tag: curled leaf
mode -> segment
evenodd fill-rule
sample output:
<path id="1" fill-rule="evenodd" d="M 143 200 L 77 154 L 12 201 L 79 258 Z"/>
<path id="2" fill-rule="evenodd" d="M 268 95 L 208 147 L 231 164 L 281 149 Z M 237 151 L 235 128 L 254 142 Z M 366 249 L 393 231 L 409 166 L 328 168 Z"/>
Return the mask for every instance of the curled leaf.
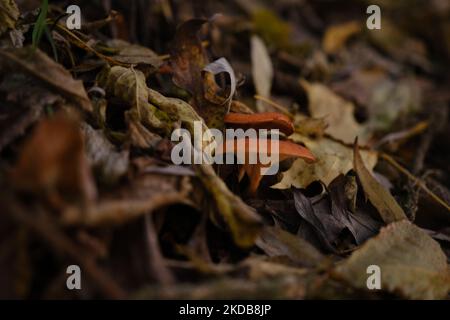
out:
<path id="1" fill-rule="evenodd" d="M 224 58 L 221 58 L 207 65 L 203 70 L 210 73 L 214 75 L 219 75 L 217 74 L 225 73 L 229 76 L 230 80 L 230 92 L 227 98 L 225 98 L 224 104 L 228 105 L 227 106 L 227 113 L 230 110 L 231 102 L 236 90 L 236 79 L 234 71 L 228 61 Z"/>
<path id="2" fill-rule="evenodd" d="M 131 118 L 140 121 L 148 128 L 158 130 L 164 133 L 169 133 L 171 129 L 169 119 L 166 113 L 160 110 L 148 102 L 149 98 L 148 88 L 146 84 L 145 75 L 140 71 L 133 68 L 127 68 L 119 66 L 105 69 L 97 78 L 99 85 L 103 87 L 108 95 L 117 97 L 125 103 L 129 104 L 131 108 L 129 112 L 134 116 Z"/>

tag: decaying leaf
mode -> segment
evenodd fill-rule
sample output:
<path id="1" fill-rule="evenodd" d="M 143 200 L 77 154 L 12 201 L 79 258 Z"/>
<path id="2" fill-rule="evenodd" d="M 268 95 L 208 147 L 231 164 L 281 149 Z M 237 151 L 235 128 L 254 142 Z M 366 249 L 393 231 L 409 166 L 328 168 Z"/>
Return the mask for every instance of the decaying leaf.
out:
<path id="1" fill-rule="evenodd" d="M 221 58 L 204 67 L 203 70 L 210 73 L 215 76 L 224 73 L 226 73 L 230 79 L 230 92 L 227 98 L 225 98 L 223 102 L 219 102 L 219 104 L 222 103 L 226 109 L 228 113 L 231 106 L 231 102 L 236 90 L 236 86 L 237 86 L 235 74 L 233 69 L 229 63 L 225 58 Z M 216 92 L 212 92 L 213 96 L 211 100 L 208 96 L 209 91 L 207 89 L 205 96 L 205 98 L 214 103 L 215 99 Z M 212 88 L 216 88 L 213 85 Z"/>
<path id="2" fill-rule="evenodd" d="M 3 81 L 0 85 L 0 95 L 7 97 L 0 105 L 0 150 L 7 146 L 17 138 L 23 135 L 29 127 L 39 119 L 44 112 L 45 108 L 61 102 L 61 97 L 39 86 L 28 78 L 20 74 L 19 76 L 10 78 L 10 81 Z M 23 90 L 23 86 L 27 86 L 27 90 Z"/>
<path id="3" fill-rule="evenodd" d="M 233 71 L 229 64 L 220 59 L 208 66 L 208 58 L 198 35 L 199 29 L 208 21 L 203 19 L 192 19 L 181 24 L 177 30 L 171 56 L 171 64 L 173 71 L 173 80 L 176 85 L 188 91 L 192 96 L 190 104 L 194 107 L 195 111 L 205 120 L 207 126 L 212 128 L 223 129 L 223 118 L 229 110 L 229 102 L 233 95 L 236 83 Z M 227 98 L 219 94 L 221 90 L 215 81 L 214 74 L 225 72 L 230 76 L 231 87 Z"/>
<path id="4" fill-rule="evenodd" d="M 0 0 L 0 35 L 2 35 L 5 31 L 9 29 L 13 29 L 19 17 L 20 13 L 18 9 L 17 5 L 14 0 Z"/>
<path id="5" fill-rule="evenodd" d="M 305 188 L 314 181 L 320 181 L 327 186 L 340 174 L 346 174 L 349 170 L 353 169 L 353 156 L 351 148 L 341 143 L 325 137 L 320 139 L 314 139 L 308 138 L 299 134 L 294 134 L 290 138 L 298 143 L 303 143 L 315 156 L 317 161 L 311 164 L 307 164 L 301 159 L 296 160 L 288 171 L 284 172 L 282 180 L 272 188 L 281 189 L 287 189 L 293 186 L 299 188 Z M 365 164 L 369 170 L 373 169 L 377 161 L 377 153 L 370 151 L 362 151 L 361 155 Z"/>
<path id="6" fill-rule="evenodd" d="M 256 245 L 263 250 L 271 257 L 275 257 L 286 256 L 298 265 L 309 267 L 317 266 L 324 258 L 322 254 L 306 241 L 288 232 L 276 227 L 265 227 L 256 242 Z"/>
<path id="7" fill-rule="evenodd" d="M 230 231 L 236 244 L 242 247 L 247 248 L 254 245 L 254 243 L 262 226 L 262 222 L 260 218 L 253 209 L 244 203 L 241 198 L 233 194 L 226 185 L 216 174 L 210 165 L 202 164 L 194 166 L 196 173 L 208 192 L 213 198 L 216 208 L 220 214 L 220 219 L 224 221 L 227 227 Z"/>
<path id="8" fill-rule="evenodd" d="M 349 258 L 338 265 L 334 272 L 335 276 L 358 288 L 366 290 L 368 278 L 367 268 L 372 265 L 379 266 L 381 273 L 381 289 L 393 293 L 399 294 L 406 298 L 413 299 L 441 299 L 446 297 L 450 289 L 450 276 L 445 255 L 442 251 L 438 243 L 419 228 L 407 221 L 398 221 L 382 229 L 379 235 L 369 240 Z"/>
<path id="9" fill-rule="evenodd" d="M 325 52 L 329 54 L 335 53 L 341 49 L 345 44 L 348 39 L 354 35 L 362 31 L 362 25 L 357 20 L 348 22 L 332 26 L 327 29 L 322 42 L 322 46 Z"/>
<path id="10" fill-rule="evenodd" d="M 124 41 L 115 41 L 109 44 L 118 51 L 113 57 L 117 61 L 125 64 L 136 65 L 138 68 L 143 67 L 150 67 L 152 71 L 157 70 L 163 63 L 162 59 L 152 50 L 146 47 L 134 44 L 131 44 Z"/>
<path id="11" fill-rule="evenodd" d="M 59 114 L 49 119 L 46 119 L 39 123 L 32 136 L 25 144 L 22 150 L 18 164 L 11 173 L 12 181 L 17 189 L 46 196 L 56 204 L 62 200 L 77 200 L 88 203 L 96 198 L 96 189 L 84 151 L 83 141 L 78 123 L 64 115 Z"/>
<path id="12" fill-rule="evenodd" d="M 153 105 L 149 103 L 149 97 L 148 88 L 146 84 L 145 75 L 140 71 L 133 68 L 127 68 L 119 66 L 105 69 L 97 78 L 99 85 L 103 87 L 107 93 L 120 99 L 131 107 L 130 111 L 131 118 L 140 121 L 146 126 L 152 129 L 168 134 L 171 128 L 169 118 L 164 112 L 158 109 Z"/>
<path id="13" fill-rule="evenodd" d="M 308 117 L 302 114 L 296 114 L 293 121 L 294 123 L 294 128 L 295 132 L 301 135 L 306 136 L 316 137 L 320 138 L 324 136 L 326 129 L 328 125 L 325 118 L 314 118 Z"/>
<path id="14" fill-rule="evenodd" d="M 94 170 L 98 175 L 100 180 L 106 184 L 112 184 L 114 183 L 127 172 L 129 161 L 129 155 L 127 150 L 120 152 L 116 151 L 116 149 L 100 130 L 96 130 L 84 122 L 82 125 L 82 130 L 84 137 L 84 143 L 87 156 L 90 163 Z"/>
<path id="15" fill-rule="evenodd" d="M 356 136 L 363 143 L 368 142 L 369 134 L 367 129 L 356 121 L 354 115 L 354 105 L 338 96 L 325 86 L 317 83 L 312 84 L 302 79 L 301 84 L 306 90 L 309 102 L 309 110 L 313 118 L 325 118 L 328 125 L 326 132 L 333 137 L 349 144 L 353 142 Z"/>
<path id="16" fill-rule="evenodd" d="M 12 69 L 12 73 L 19 71 L 40 81 L 51 89 L 61 94 L 79 104 L 85 111 L 92 111 L 92 105 L 87 95 L 82 82 L 78 80 L 74 80 L 70 73 L 61 65 L 50 58 L 43 52 L 37 49 L 35 50 L 29 46 L 25 48 L 0 50 L 0 64 L 5 68 Z"/>
<path id="17" fill-rule="evenodd" d="M 270 97 L 274 71 L 270 57 L 266 47 L 263 41 L 259 36 L 253 35 L 251 38 L 251 51 L 252 73 L 253 81 L 255 88 L 257 94 L 266 97 Z M 259 112 L 263 112 L 267 110 L 267 105 L 258 99 L 257 103 L 257 107 Z"/>
<path id="18" fill-rule="evenodd" d="M 366 167 L 361 157 L 357 142 L 356 140 L 354 147 L 354 169 L 363 187 L 366 196 L 378 211 L 383 220 L 388 224 L 389 223 L 407 218 L 403 210 L 389 192 L 374 178 Z"/>
<path id="19" fill-rule="evenodd" d="M 313 230 L 319 240 L 322 247 L 331 252 L 335 252 L 335 244 L 339 235 L 345 226 L 333 215 L 328 205 L 323 206 L 320 200 L 314 204 L 311 199 L 303 195 L 299 189 L 293 191 L 295 208 L 297 212 Z M 301 225 L 298 233 L 302 234 L 306 226 Z"/>
<path id="20" fill-rule="evenodd" d="M 371 215 L 362 208 L 357 208 L 356 206 L 357 186 L 355 176 L 346 176 L 340 175 L 328 186 L 331 203 L 331 211 L 333 216 L 344 226 L 350 231 L 358 245 L 377 234 L 383 222 L 374 219 Z"/>

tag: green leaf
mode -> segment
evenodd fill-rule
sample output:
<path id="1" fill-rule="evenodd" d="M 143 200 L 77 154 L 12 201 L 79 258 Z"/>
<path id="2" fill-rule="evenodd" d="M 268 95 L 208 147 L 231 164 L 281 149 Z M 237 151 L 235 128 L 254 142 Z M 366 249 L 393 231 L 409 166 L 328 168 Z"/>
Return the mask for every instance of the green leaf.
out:
<path id="1" fill-rule="evenodd" d="M 48 0 L 43 0 L 38 17 L 35 23 L 32 34 L 32 44 L 33 48 L 37 48 L 39 44 L 43 34 L 45 32 L 46 26 L 46 22 L 48 11 Z"/>

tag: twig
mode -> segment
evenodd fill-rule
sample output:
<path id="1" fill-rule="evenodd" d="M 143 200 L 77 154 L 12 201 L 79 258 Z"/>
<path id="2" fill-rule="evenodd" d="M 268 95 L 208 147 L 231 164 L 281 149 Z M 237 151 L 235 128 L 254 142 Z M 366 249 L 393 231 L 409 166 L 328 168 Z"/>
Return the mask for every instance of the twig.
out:
<path id="1" fill-rule="evenodd" d="M 78 225 L 94 226 L 116 224 L 120 224 L 148 213 L 170 204 L 181 203 L 192 205 L 186 198 L 185 193 L 173 192 L 172 193 L 158 194 L 143 200 L 106 200 L 92 207 L 83 210 L 77 207 L 71 207 L 65 210 L 62 217 L 62 222 L 66 225 Z"/>
<path id="2" fill-rule="evenodd" d="M 395 160 L 390 156 L 384 153 L 380 153 L 380 156 L 384 159 L 395 168 L 405 175 L 410 179 L 413 181 L 424 191 L 433 199 L 440 204 L 450 212 L 450 206 L 443 200 L 433 192 L 429 189 L 423 181 L 416 177 L 405 168 L 402 166 Z"/>

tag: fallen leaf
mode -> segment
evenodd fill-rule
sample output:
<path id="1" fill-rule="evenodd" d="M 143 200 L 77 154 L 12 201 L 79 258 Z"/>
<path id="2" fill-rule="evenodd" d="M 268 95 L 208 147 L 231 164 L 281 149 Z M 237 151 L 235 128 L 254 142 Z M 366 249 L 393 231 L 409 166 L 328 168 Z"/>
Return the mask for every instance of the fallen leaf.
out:
<path id="1" fill-rule="evenodd" d="M 150 67 L 152 71 L 158 70 L 163 64 L 163 60 L 152 50 L 146 47 L 139 45 L 135 44 L 131 44 L 125 41 L 117 40 L 110 44 L 113 48 L 118 50 L 117 54 L 112 57 L 117 61 L 125 64 L 136 65 L 138 69 Z"/>
<path id="2" fill-rule="evenodd" d="M 223 73 L 227 74 L 230 79 L 230 92 L 227 98 L 223 99 L 218 103 L 225 105 L 228 113 L 231 106 L 231 102 L 236 90 L 236 78 L 233 69 L 229 63 L 225 58 L 221 58 L 204 67 L 202 71 L 208 72 L 215 76 L 219 75 L 219 74 Z M 213 90 L 212 97 L 209 97 L 210 89 L 209 91 L 207 87 L 205 95 L 205 98 L 211 102 L 215 102 L 217 94 L 216 90 Z M 215 89 L 215 86 L 211 86 L 209 87 Z"/>
<path id="3" fill-rule="evenodd" d="M 217 175 L 211 165 L 202 164 L 193 166 L 196 172 L 198 177 L 204 186 L 206 190 L 211 196 L 219 214 L 218 218 L 211 217 L 218 226 L 222 220 L 230 232 L 235 243 L 241 247 L 246 248 L 253 246 L 260 230 L 262 226 L 262 222 L 260 216 L 250 207 L 243 202 L 241 198 L 235 195 L 230 191 L 225 183 Z"/>
<path id="4" fill-rule="evenodd" d="M 96 188 L 85 156 L 82 136 L 77 122 L 62 114 L 58 114 L 51 118 L 41 121 L 30 138 L 25 144 L 20 154 L 18 163 L 11 173 L 11 181 L 17 189 L 46 196 L 51 200 L 56 199 L 57 202 L 76 200 L 80 200 L 85 204 L 89 203 L 96 198 Z"/>
<path id="5" fill-rule="evenodd" d="M 355 177 L 348 177 L 340 174 L 328 187 L 329 191 L 331 204 L 331 211 L 334 217 L 352 233 L 357 245 L 363 244 L 363 242 L 377 234 L 382 225 L 381 221 L 375 220 L 368 212 L 364 212 L 361 208 L 356 208 L 356 200 L 357 186 Z"/>
<path id="6" fill-rule="evenodd" d="M 271 90 L 274 73 L 272 63 L 269 54 L 263 40 L 259 37 L 254 34 L 251 38 L 251 52 L 252 74 L 253 81 L 255 88 L 257 94 L 261 96 L 269 98 L 271 94 Z M 258 100 L 257 103 L 257 108 L 259 112 L 263 112 L 267 110 L 268 106 L 265 102 Z"/>
<path id="7" fill-rule="evenodd" d="M 219 60 L 210 65 L 205 51 L 198 34 L 200 28 L 208 21 L 204 19 L 192 19 L 185 22 L 178 27 L 171 52 L 171 65 L 173 72 L 173 80 L 176 85 L 188 91 L 192 96 L 190 103 L 198 114 L 204 119 L 207 126 L 211 128 L 223 129 L 223 118 L 229 110 L 229 103 L 235 89 L 235 84 L 234 73 L 229 65 L 225 65 L 224 60 Z M 215 81 L 214 72 L 226 72 L 230 76 L 231 87 L 227 98 L 220 95 L 221 90 Z"/>
<path id="8" fill-rule="evenodd" d="M 145 75 L 139 70 L 132 68 L 127 68 L 119 66 L 114 67 L 105 69 L 98 75 L 97 80 L 98 84 L 103 87 L 108 95 L 116 97 L 120 99 L 132 108 L 127 112 L 131 118 L 142 122 L 142 124 L 150 129 L 153 129 L 168 135 L 171 131 L 171 122 L 167 114 L 149 103 L 149 95 L 146 83 Z"/>
<path id="9" fill-rule="evenodd" d="M 339 235 L 345 226 L 333 216 L 329 207 L 328 203 L 324 206 L 320 205 L 320 201 L 313 205 L 310 199 L 303 195 L 299 189 L 293 190 L 295 208 L 298 214 L 313 228 L 315 233 L 323 246 L 327 251 L 336 252 L 335 245 Z M 326 199 L 322 199 L 322 201 L 327 201 Z"/>
<path id="10" fill-rule="evenodd" d="M 294 128 L 295 132 L 304 136 L 308 136 L 320 138 L 324 136 L 326 129 L 328 125 L 325 118 L 314 118 L 308 117 L 300 113 L 297 113 L 294 118 L 293 123 L 294 121 Z"/>
<path id="11" fill-rule="evenodd" d="M 357 142 L 356 140 L 354 147 L 354 169 L 360 181 L 366 195 L 369 200 L 378 211 L 384 222 L 388 224 L 392 222 L 407 218 L 403 210 L 389 192 L 374 178 L 366 167 L 361 157 Z"/>
<path id="12" fill-rule="evenodd" d="M 201 43 L 198 33 L 199 29 L 208 21 L 204 19 L 191 19 L 181 24 L 178 28 L 173 42 L 173 46 L 171 56 L 171 64 L 174 73 L 173 80 L 176 85 L 187 90 L 194 95 L 194 99 L 198 95 L 203 96 L 203 85 L 202 70 L 208 63 L 208 59 Z"/>
<path id="13" fill-rule="evenodd" d="M 300 266 L 309 267 L 317 266 L 325 257 L 310 244 L 304 240 L 288 232 L 276 227 L 265 227 L 262 231 L 256 242 L 256 245 L 265 252 L 268 256 L 273 257 L 287 256 L 292 261 Z"/>
<path id="14" fill-rule="evenodd" d="M 19 17 L 20 13 L 18 8 L 17 5 L 14 0 L 0 0 L 0 35 L 1 35 L 6 31 L 9 29 L 14 29 L 16 23 Z"/>
<path id="15" fill-rule="evenodd" d="M 0 83 L 0 95 L 4 96 L 5 100 L 0 103 L 0 150 L 1 150 L 16 139 L 24 134 L 28 128 L 40 118 L 46 107 L 50 107 L 62 101 L 61 97 L 41 87 L 32 80 L 22 75 L 11 75 L 8 81 L 4 81 Z M 27 90 L 22 89 L 26 86 Z"/>
<path id="16" fill-rule="evenodd" d="M 354 105 L 333 93 L 330 89 L 323 85 L 318 83 L 311 84 L 304 80 L 301 80 L 301 84 L 305 88 L 309 102 L 309 109 L 310 113 L 313 118 L 323 118 L 327 121 L 328 126 L 325 132 L 335 138 L 349 144 L 353 142 L 356 136 L 363 143 L 367 142 L 369 138 L 369 133 L 366 128 L 355 120 L 354 113 Z"/>
<path id="17" fill-rule="evenodd" d="M 79 104 L 85 111 L 92 111 L 92 106 L 84 88 L 82 81 L 74 80 L 71 74 L 61 65 L 57 63 L 40 50 L 28 47 L 17 49 L 8 49 L 0 50 L 0 65 L 5 68 L 10 69 L 15 73 L 17 70 L 38 80 L 50 87 L 54 91 Z"/>
<path id="18" fill-rule="evenodd" d="M 337 52 L 342 49 L 349 38 L 357 34 L 362 31 L 361 23 L 357 21 L 351 21 L 336 25 L 333 25 L 327 29 L 323 38 L 322 45 L 325 52 L 329 54 L 333 54 Z"/>
<path id="19" fill-rule="evenodd" d="M 369 276 L 366 270 L 371 265 L 376 265 L 380 267 L 381 275 L 381 289 L 393 293 L 399 294 L 405 298 L 414 299 L 442 299 L 446 297 L 450 289 L 450 277 L 446 257 L 438 243 L 419 228 L 407 221 L 401 221 L 393 223 L 382 229 L 379 235 L 367 241 L 364 245 L 336 267 L 333 273 L 336 277 L 360 289 L 367 290 L 366 282 Z"/>
<path id="20" fill-rule="evenodd" d="M 317 161 L 308 165 L 301 159 L 296 160 L 292 165 L 290 169 L 283 173 L 282 180 L 277 184 L 271 187 L 277 189 L 287 189 L 293 186 L 299 188 L 305 188 L 315 181 L 320 181 L 327 187 L 335 178 L 341 174 L 345 174 L 353 168 L 353 153 L 351 148 L 341 143 L 325 137 L 318 139 L 314 139 L 308 138 L 299 134 L 295 134 L 290 137 L 295 142 L 304 144 L 314 155 Z M 372 151 L 362 151 L 362 157 L 365 164 L 371 171 L 377 162 L 377 154 Z"/>
<path id="21" fill-rule="evenodd" d="M 127 150 L 120 152 L 116 151 L 115 147 L 105 136 L 101 130 L 95 130 L 89 125 L 85 123 L 82 123 L 82 130 L 84 137 L 84 143 L 87 157 L 94 171 L 102 182 L 108 185 L 116 183 L 128 170 L 129 158 L 129 154 Z"/>

